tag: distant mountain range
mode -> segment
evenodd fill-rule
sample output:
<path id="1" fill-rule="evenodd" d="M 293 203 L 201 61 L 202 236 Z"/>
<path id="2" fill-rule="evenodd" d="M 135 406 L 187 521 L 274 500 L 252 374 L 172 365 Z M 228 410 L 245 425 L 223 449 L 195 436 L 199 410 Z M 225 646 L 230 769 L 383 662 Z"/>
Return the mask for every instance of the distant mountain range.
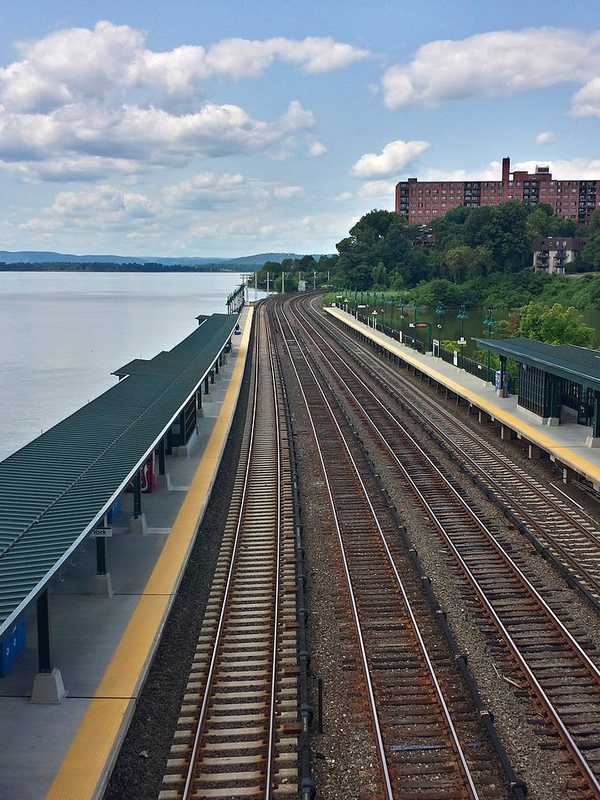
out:
<path id="1" fill-rule="evenodd" d="M 108 255 L 78 255 L 55 252 L 33 251 L 0 251 L 0 263 L 9 264 L 70 264 L 138 264 L 152 263 L 167 266 L 209 266 L 238 267 L 242 270 L 247 269 L 252 270 L 262 266 L 267 261 L 273 261 L 280 262 L 288 258 L 301 258 L 301 255 L 290 253 L 263 253 L 233 258 L 213 257 L 193 257 L 171 258 L 147 256 L 143 257 Z"/>

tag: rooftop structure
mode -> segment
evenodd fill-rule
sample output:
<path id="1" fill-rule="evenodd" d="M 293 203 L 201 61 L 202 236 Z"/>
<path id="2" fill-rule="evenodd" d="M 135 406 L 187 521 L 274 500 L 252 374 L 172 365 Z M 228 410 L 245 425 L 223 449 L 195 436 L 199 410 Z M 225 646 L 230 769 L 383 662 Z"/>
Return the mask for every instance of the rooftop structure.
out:
<path id="1" fill-rule="evenodd" d="M 442 217 L 453 208 L 464 206 L 471 208 L 498 205 L 514 199 L 529 205 L 544 203 L 551 205 L 557 215 L 582 223 L 586 222 L 593 211 L 600 203 L 600 180 L 554 180 L 548 166 L 537 166 L 534 174 L 523 171 L 510 172 L 510 157 L 502 159 L 502 171 L 500 181 L 452 181 L 420 182 L 414 177 L 396 184 L 395 209 L 397 213 L 407 218 L 410 224 L 425 224 Z"/>

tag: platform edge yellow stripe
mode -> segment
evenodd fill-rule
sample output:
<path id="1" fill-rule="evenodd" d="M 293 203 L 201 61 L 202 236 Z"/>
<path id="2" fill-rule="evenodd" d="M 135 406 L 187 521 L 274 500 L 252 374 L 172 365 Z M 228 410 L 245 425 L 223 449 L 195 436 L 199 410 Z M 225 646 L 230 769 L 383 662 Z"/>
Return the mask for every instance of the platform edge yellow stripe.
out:
<path id="1" fill-rule="evenodd" d="M 236 361 L 223 403 L 191 485 L 160 556 L 150 576 L 124 633 L 106 670 L 46 796 L 46 800 L 93 800 L 101 796 L 135 707 L 135 698 L 143 681 L 173 601 L 216 477 L 237 405 L 247 357 L 254 309 L 249 306 Z"/>
<path id="2" fill-rule="evenodd" d="M 491 415 L 498 421 L 520 434 L 527 440 L 541 447 L 553 455 L 564 465 L 583 475 L 593 483 L 600 485 L 600 468 L 568 446 L 558 444 L 537 427 L 528 424 L 499 406 L 457 383 L 440 372 L 400 349 L 378 332 L 348 316 L 339 309 L 325 306 L 324 310 L 350 327 L 358 331 L 386 349 L 398 356 L 452 391 L 467 400 L 473 405 Z"/>

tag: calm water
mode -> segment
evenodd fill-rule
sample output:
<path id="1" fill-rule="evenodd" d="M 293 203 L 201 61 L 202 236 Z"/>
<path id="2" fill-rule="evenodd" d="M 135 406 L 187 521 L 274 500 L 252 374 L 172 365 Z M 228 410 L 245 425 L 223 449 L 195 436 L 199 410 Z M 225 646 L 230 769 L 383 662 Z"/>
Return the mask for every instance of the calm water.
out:
<path id="1" fill-rule="evenodd" d="M 196 325 L 195 316 L 201 313 L 226 312 L 225 298 L 240 282 L 240 275 L 235 273 L 189 275 L 185 274 L 3 273 L 0 277 L 0 460 L 114 384 L 113 370 L 135 357 L 151 358 L 159 351 L 169 349 L 193 330 Z"/>

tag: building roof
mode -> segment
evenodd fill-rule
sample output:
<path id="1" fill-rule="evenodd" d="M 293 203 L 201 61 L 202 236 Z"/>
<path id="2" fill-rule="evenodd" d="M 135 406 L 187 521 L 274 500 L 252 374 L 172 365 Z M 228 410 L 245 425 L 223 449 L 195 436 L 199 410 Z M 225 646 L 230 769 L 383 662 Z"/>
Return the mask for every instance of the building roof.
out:
<path id="1" fill-rule="evenodd" d="M 569 380 L 577 382 L 593 389 L 600 390 L 600 352 L 582 347 L 567 345 L 553 345 L 526 338 L 513 338 L 511 339 L 473 339 L 481 347 L 524 364 L 537 367 L 547 372 Z"/>
<path id="2" fill-rule="evenodd" d="M 151 360 L 136 359 L 116 372 L 125 376 L 119 383 L 0 463 L 0 635 L 40 591 L 69 555 L 83 540 L 130 480 L 200 384 L 230 337 L 238 319 L 237 315 L 215 314 L 170 351 L 161 353 Z"/>

